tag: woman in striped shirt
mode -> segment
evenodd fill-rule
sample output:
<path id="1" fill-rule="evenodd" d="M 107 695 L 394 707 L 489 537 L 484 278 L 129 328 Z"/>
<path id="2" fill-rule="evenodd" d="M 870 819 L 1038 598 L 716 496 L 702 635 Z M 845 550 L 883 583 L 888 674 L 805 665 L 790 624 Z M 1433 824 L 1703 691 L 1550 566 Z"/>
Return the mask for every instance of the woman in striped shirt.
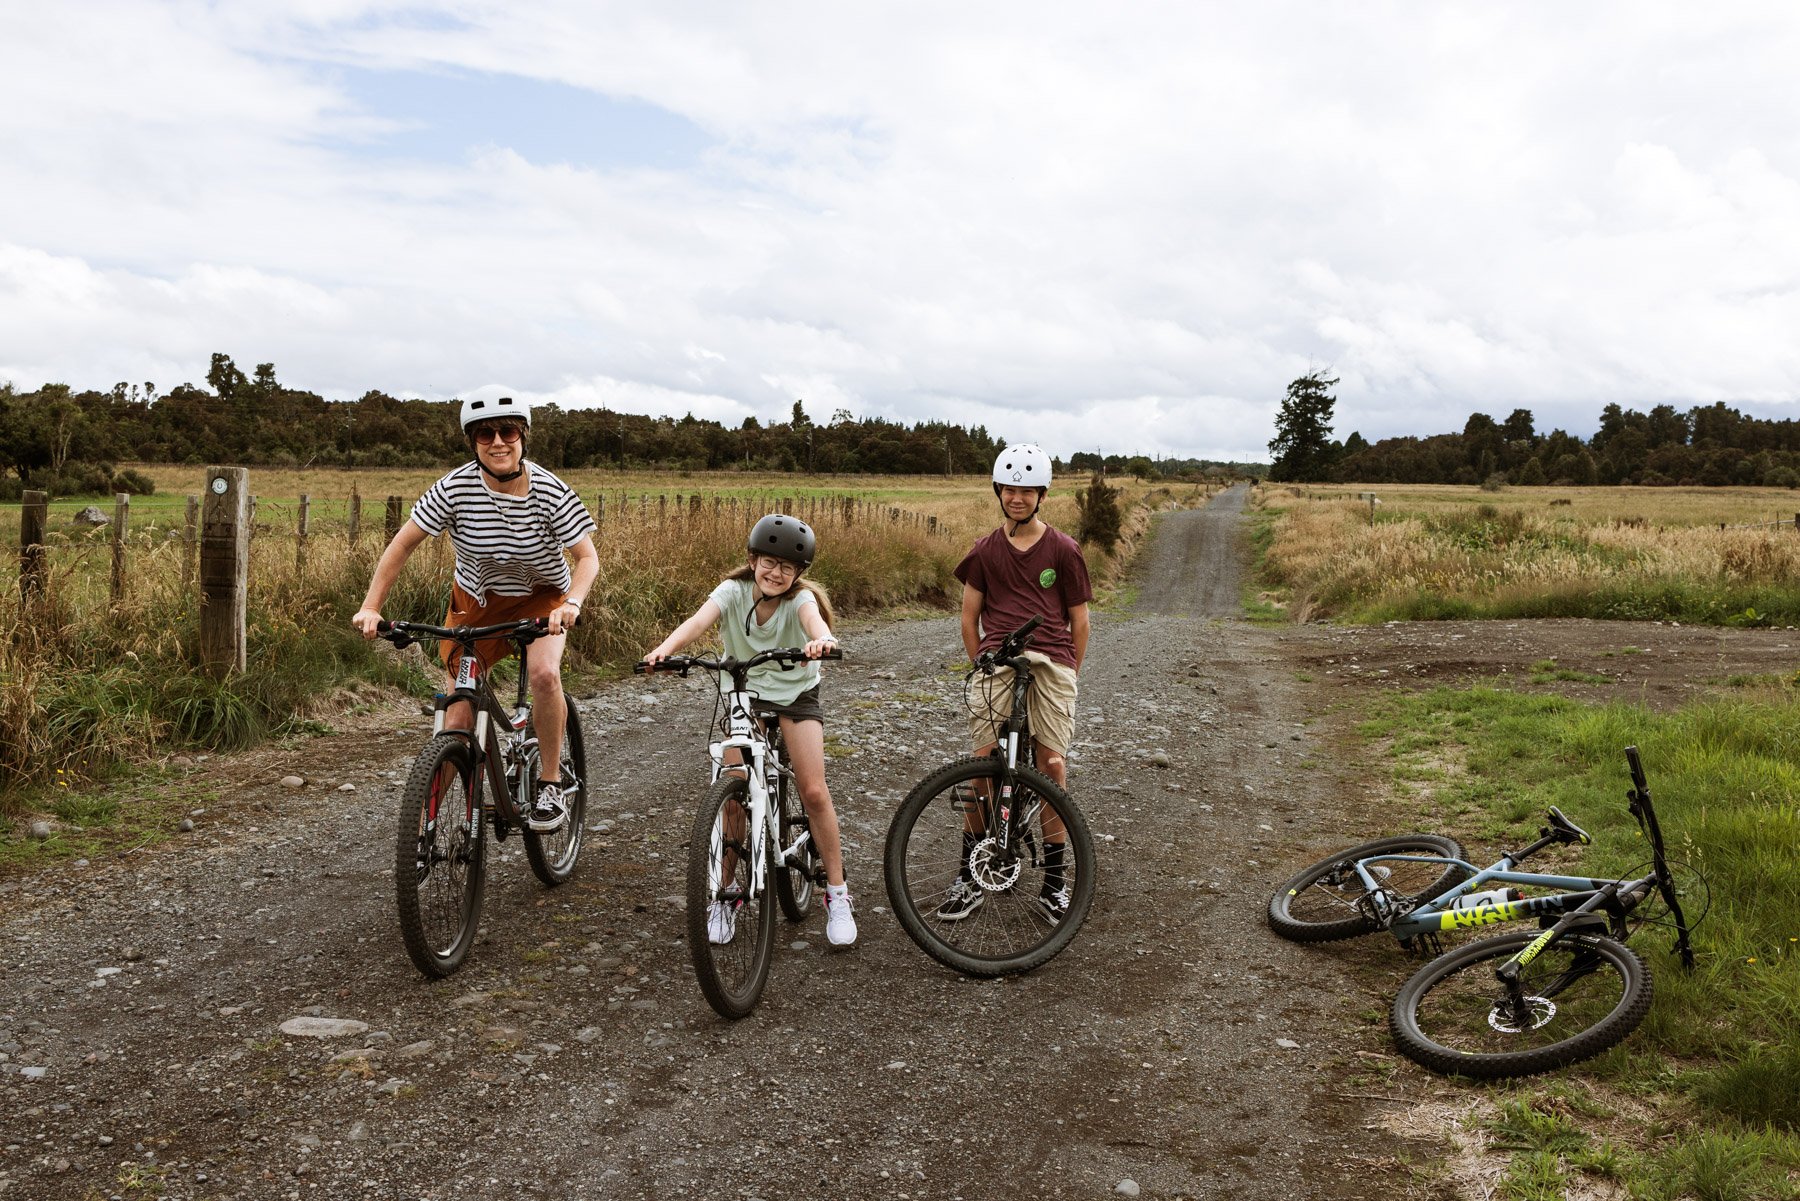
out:
<path id="1" fill-rule="evenodd" d="M 566 644 L 565 627 L 574 624 L 599 570 L 591 535 L 596 525 L 577 495 L 560 478 L 524 458 L 531 414 L 528 403 L 504 397 L 464 401 L 460 419 L 475 458 L 438 479 L 416 502 L 411 515 L 382 554 L 364 600 L 351 622 L 369 639 L 375 636 L 382 605 L 408 558 L 425 539 L 449 532 L 456 553 L 451 605 L 444 624 L 453 627 L 488 625 L 527 618 L 548 618 L 550 635 L 529 643 L 525 655 L 545 778 L 537 780 L 527 822 L 535 832 L 554 832 L 568 820 L 559 766 L 567 711 L 561 684 L 561 663 Z M 475 653 L 484 672 L 508 653 L 509 643 L 499 638 L 479 644 Z M 446 727 L 466 730 L 474 724 L 471 706 L 464 701 L 446 711 Z M 456 643 L 441 643 L 452 681 L 461 652 Z M 573 571 L 563 552 L 573 557 Z"/>

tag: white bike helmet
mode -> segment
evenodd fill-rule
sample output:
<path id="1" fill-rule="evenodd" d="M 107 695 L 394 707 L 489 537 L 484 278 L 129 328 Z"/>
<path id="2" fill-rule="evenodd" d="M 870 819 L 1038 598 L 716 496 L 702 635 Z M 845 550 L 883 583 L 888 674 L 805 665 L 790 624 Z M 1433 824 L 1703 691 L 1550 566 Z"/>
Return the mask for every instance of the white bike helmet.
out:
<path id="1" fill-rule="evenodd" d="M 530 403 L 508 396 L 495 399 L 470 399 L 463 401 L 461 408 L 461 425 L 465 432 L 476 422 L 501 418 L 513 418 L 529 430 L 531 423 Z"/>
<path id="2" fill-rule="evenodd" d="M 992 473 L 992 480 L 997 493 L 1001 486 L 1049 488 L 1052 477 L 1052 462 L 1050 456 L 1037 445 L 1027 443 L 1004 448 L 995 460 Z"/>

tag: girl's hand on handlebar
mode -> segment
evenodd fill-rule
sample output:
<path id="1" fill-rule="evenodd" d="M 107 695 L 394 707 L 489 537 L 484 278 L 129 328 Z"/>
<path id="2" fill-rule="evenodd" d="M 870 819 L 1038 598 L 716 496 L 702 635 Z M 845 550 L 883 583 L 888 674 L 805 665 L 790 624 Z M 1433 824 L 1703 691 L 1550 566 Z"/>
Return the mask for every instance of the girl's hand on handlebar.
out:
<path id="1" fill-rule="evenodd" d="M 805 644 L 803 648 L 806 659 L 813 660 L 824 658 L 831 655 L 837 651 L 838 644 L 832 639 L 813 639 Z M 833 657 L 842 657 L 840 653 Z"/>
<path id="2" fill-rule="evenodd" d="M 372 640 L 377 636 L 379 624 L 382 620 L 380 612 L 374 609 L 365 607 L 357 611 L 351 619 L 351 623 L 363 636 L 367 640 Z"/>

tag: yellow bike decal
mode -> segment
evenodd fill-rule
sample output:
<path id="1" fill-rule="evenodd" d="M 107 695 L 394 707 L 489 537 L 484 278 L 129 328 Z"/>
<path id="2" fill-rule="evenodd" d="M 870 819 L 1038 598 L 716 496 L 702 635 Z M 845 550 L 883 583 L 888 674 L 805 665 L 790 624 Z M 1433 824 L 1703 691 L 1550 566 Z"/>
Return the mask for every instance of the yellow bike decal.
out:
<path id="1" fill-rule="evenodd" d="M 1485 925 L 1520 919 L 1526 915 L 1524 902 L 1508 902 L 1500 903 L 1485 901 L 1475 905 L 1447 910 L 1440 915 L 1440 929 L 1446 931 L 1465 930 Z"/>

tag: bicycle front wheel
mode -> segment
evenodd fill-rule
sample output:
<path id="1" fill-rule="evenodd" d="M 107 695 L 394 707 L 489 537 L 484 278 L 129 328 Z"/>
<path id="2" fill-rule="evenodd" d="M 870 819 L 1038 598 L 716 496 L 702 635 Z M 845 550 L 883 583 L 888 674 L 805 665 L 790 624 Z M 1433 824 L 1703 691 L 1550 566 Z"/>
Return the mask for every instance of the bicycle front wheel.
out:
<path id="1" fill-rule="evenodd" d="M 1308 943 L 1333 941 L 1371 933 L 1382 927 L 1365 901 L 1370 892 L 1354 869 L 1358 860 L 1384 855 L 1465 859 L 1464 849 L 1454 839 L 1440 835 L 1413 834 L 1370 841 L 1340 852 L 1297 873 L 1277 889 L 1268 905 L 1268 924 L 1275 933 L 1294 942 Z M 1411 905 L 1435 897 L 1466 877 L 1464 868 L 1439 862 L 1389 861 L 1369 866 L 1391 899 Z"/>
<path id="2" fill-rule="evenodd" d="M 1641 1023 L 1653 999 L 1650 974 L 1636 953 L 1614 939 L 1595 933 L 1568 933 L 1541 950 L 1520 973 L 1521 1005 L 1495 977 L 1495 971 L 1541 936 L 1541 931 L 1521 931 L 1465 945 L 1426 964 L 1401 988 L 1392 1010 L 1391 1029 L 1399 1049 L 1418 1064 L 1436 1072 L 1492 1079 L 1530 1075 L 1588 1059 L 1616 1045 Z"/>
<path id="3" fill-rule="evenodd" d="M 747 781 L 739 774 L 726 773 L 710 788 L 697 813 L 689 840 L 686 909 L 688 944 L 699 987 L 709 1004 L 722 1016 L 737 1020 L 753 1012 L 768 978 L 774 936 L 773 893 L 767 886 L 757 891 L 753 885 L 753 848 L 766 846 L 766 839 L 753 827 Z"/>
<path id="4" fill-rule="evenodd" d="M 988 977 L 1031 971 L 1066 948 L 1087 915 L 1095 892 L 1095 860 L 1091 836 L 1084 816 L 1060 787 L 1033 768 L 1018 767 L 1013 804 L 1023 816 L 1015 844 L 1003 849 L 996 837 L 999 785 L 1005 767 L 997 757 L 959 759 L 931 774 L 909 793 L 892 819 L 885 846 L 885 880 L 889 899 L 904 930 L 925 952 L 948 967 L 971 976 Z"/>
<path id="5" fill-rule="evenodd" d="M 567 819 L 561 828 L 553 833 L 540 834 L 525 826 L 523 840 L 528 860 L 535 875 L 546 887 L 554 887 L 568 880 L 573 872 L 583 841 L 587 793 L 584 739 L 578 710 L 573 700 L 565 697 L 567 712 L 560 761 L 560 778 L 563 782 Z M 543 777 L 535 741 L 528 757 L 527 781 Z M 528 806 L 532 799 L 526 796 L 521 803 Z"/>
<path id="6" fill-rule="evenodd" d="M 809 835 L 798 862 L 785 867 L 779 867 L 774 874 L 777 899 L 786 918 L 792 922 L 801 922 L 810 914 L 815 894 L 815 886 L 822 878 L 822 868 L 815 843 Z M 803 833 L 809 830 L 808 820 L 787 776 L 781 775 L 777 787 L 777 811 L 779 815 L 780 847 L 789 847 Z"/>
<path id="7" fill-rule="evenodd" d="M 430 740 L 415 760 L 402 793 L 397 833 L 394 877 L 401 933 L 410 960 L 427 977 L 441 978 L 459 969 L 475 939 L 485 886 L 484 858 L 486 845 L 479 806 L 474 755 L 465 737 L 443 733 Z"/>

